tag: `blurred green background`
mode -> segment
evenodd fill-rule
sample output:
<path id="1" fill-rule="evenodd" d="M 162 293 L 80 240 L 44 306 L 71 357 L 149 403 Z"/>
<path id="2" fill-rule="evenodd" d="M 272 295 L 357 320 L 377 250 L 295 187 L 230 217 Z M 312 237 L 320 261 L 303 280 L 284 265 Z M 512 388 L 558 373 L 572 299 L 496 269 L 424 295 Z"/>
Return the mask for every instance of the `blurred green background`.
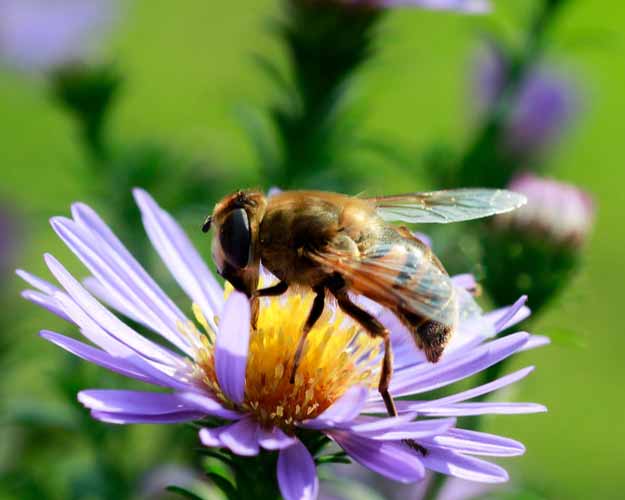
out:
<path id="1" fill-rule="evenodd" d="M 560 21 L 549 54 L 581 81 L 585 100 L 584 113 L 551 156 L 555 175 L 591 191 L 599 206 L 596 228 L 587 249 L 583 270 L 564 296 L 534 326 L 535 334 L 574 331 L 582 342 L 561 342 L 517 357 L 513 365 L 537 364 L 538 370 L 520 385 L 516 399 L 544 403 L 551 411 L 543 415 L 495 417 L 487 429 L 523 441 L 528 451 L 524 457 L 504 461 L 512 476 L 528 483 L 552 499 L 621 499 L 625 490 L 625 438 L 623 390 L 625 379 L 625 334 L 618 312 L 622 306 L 621 285 L 625 282 L 623 202 L 623 112 L 625 108 L 625 11 L 624 4 L 575 0 Z M 266 106 L 273 89 L 254 64 L 252 54 L 261 53 L 283 57 L 269 30 L 269 19 L 279 15 L 277 2 L 268 0 L 228 2 L 138 0 L 128 6 L 108 48 L 124 78 L 123 88 L 112 115 L 110 126 L 115 142 L 154 141 L 201 163 L 205 169 L 253 171 L 254 155 L 238 119 L 242 108 Z M 383 23 L 379 56 L 364 69 L 357 89 L 366 103 L 364 129 L 373 136 L 391 139 L 418 151 L 443 138 L 460 147 L 468 140 L 471 108 L 469 88 L 471 64 L 481 30 L 495 25 L 513 40 L 533 3 L 527 0 L 495 1 L 495 13 L 488 19 L 406 9 L 391 13 Z M 47 277 L 41 255 L 48 250 L 67 262 L 74 262 L 47 224 L 50 216 L 68 213 L 71 201 L 92 202 L 84 174 L 86 159 L 78 142 L 75 124 L 50 98 L 44 83 L 7 72 L 0 74 L 0 197 L 13 203 L 22 218 L 24 245 L 16 265 Z M 60 323 L 23 301 L 4 309 L 3 335 L 15 345 L 4 365 L 1 385 L 5 407 L 28 409 L 41 400 L 62 405 L 51 389 L 51 377 L 63 356 L 60 351 L 37 337 L 38 329 L 60 327 Z M 82 460 L 80 454 L 70 453 L 72 439 L 79 430 L 58 430 L 67 439 L 36 466 L 40 474 L 58 474 L 57 482 Z M 431 187 L 411 174 L 409 188 L 403 168 L 380 172 L 376 193 Z M 170 459 L 166 445 L 150 438 L 150 429 L 136 427 L 132 432 L 138 458 L 156 453 L 165 463 Z M 23 442 L 19 427 L 5 426 L 0 444 L 0 463 L 10 462 Z M 7 285 L 16 296 L 22 286 L 15 278 Z M 197 220 L 189 219 L 186 230 L 196 232 Z M 100 201 L 96 206 L 105 216 L 110 207 Z M 43 433 L 39 440 L 54 439 L 54 435 Z M 215 200 L 207 199 L 204 207 L 208 211 Z M 201 240 L 208 259 L 207 241 Z"/>

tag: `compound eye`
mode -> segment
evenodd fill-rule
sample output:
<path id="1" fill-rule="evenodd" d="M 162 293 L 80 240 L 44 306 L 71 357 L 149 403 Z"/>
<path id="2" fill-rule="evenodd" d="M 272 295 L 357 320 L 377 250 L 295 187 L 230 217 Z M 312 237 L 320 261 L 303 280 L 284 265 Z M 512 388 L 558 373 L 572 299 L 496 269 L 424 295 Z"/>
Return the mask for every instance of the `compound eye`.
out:
<path id="1" fill-rule="evenodd" d="M 235 209 L 230 212 L 221 225 L 219 237 L 223 253 L 226 260 L 235 268 L 243 268 L 247 266 L 251 258 L 251 238 L 249 222 L 247 214 L 244 209 Z"/>

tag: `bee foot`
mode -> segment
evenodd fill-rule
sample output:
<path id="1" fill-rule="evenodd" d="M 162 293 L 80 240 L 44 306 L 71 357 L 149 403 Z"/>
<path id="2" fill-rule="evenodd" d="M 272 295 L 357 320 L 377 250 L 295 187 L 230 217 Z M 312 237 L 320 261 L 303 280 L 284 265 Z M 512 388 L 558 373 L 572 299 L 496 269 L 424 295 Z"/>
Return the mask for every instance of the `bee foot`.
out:
<path id="1" fill-rule="evenodd" d="M 402 441 L 412 449 L 416 451 L 425 457 L 428 453 L 427 449 L 413 440 L 409 440 L 407 439 Z"/>

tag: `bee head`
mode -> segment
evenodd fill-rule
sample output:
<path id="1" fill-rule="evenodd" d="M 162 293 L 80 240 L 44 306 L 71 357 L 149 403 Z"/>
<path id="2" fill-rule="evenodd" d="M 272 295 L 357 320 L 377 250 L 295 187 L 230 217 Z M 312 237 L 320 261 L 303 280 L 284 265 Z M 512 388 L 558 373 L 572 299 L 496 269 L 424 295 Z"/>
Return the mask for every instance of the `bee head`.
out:
<path id="1" fill-rule="evenodd" d="M 215 232 L 212 245 L 212 255 L 219 274 L 232 284 L 234 288 L 250 296 L 257 287 L 259 259 L 255 251 L 255 243 L 258 236 L 259 225 L 266 207 L 266 197 L 259 191 L 238 191 L 217 202 L 212 214 L 207 217 L 202 226 L 202 231 L 207 232 L 212 228 Z"/>

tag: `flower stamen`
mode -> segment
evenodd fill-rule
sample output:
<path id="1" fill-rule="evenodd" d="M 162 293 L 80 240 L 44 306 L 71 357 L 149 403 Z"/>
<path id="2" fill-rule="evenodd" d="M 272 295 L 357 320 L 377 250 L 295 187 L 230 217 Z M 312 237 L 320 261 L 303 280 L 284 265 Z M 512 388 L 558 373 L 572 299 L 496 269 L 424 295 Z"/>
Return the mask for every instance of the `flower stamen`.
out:
<path id="1" fill-rule="evenodd" d="M 375 388 L 379 377 L 377 366 L 381 350 L 381 340 L 371 338 L 359 325 L 330 303 L 317 323 L 308 334 L 300 363 L 293 383 L 289 381 L 295 354 L 313 299 L 313 293 L 288 293 L 278 298 L 265 298 L 261 300 L 259 316 L 256 329 L 251 332 L 246 370 L 245 398 L 239 409 L 253 414 L 260 424 L 268 427 L 277 426 L 289 432 L 296 422 L 316 417 L 328 408 L 350 388 L 359 383 Z M 186 331 L 188 335 L 201 335 L 202 344 L 195 358 L 195 374 L 198 380 L 223 403 L 232 407 L 236 406 L 223 394 L 217 381 L 214 364 L 215 335 L 199 308 L 194 304 L 193 311 L 197 321 L 204 328 L 205 334 L 201 334 L 196 328 L 187 326 Z"/>

